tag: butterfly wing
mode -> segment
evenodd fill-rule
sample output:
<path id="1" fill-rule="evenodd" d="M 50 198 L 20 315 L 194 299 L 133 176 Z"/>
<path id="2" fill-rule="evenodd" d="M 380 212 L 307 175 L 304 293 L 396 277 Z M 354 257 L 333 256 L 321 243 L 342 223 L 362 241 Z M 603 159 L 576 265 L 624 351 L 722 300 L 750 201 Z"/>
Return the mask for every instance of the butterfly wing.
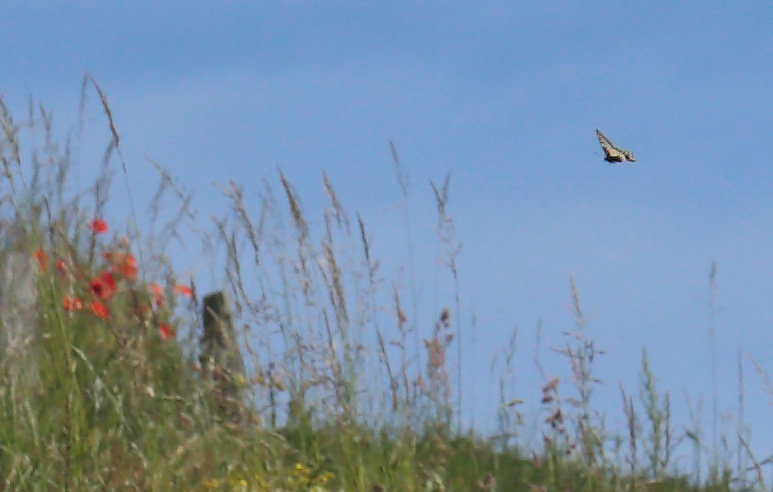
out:
<path id="1" fill-rule="evenodd" d="M 597 138 L 605 154 L 605 160 L 611 163 L 625 161 L 636 162 L 632 152 L 615 147 L 611 142 L 600 130 L 596 129 Z"/>

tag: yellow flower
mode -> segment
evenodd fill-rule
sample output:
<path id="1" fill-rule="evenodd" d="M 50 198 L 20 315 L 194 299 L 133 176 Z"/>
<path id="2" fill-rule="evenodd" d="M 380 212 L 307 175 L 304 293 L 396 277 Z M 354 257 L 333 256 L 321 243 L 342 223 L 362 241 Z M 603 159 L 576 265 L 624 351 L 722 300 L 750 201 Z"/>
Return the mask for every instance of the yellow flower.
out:
<path id="1" fill-rule="evenodd" d="M 208 490 L 215 490 L 219 488 L 219 480 L 212 478 L 207 480 L 204 483 L 204 487 Z"/>

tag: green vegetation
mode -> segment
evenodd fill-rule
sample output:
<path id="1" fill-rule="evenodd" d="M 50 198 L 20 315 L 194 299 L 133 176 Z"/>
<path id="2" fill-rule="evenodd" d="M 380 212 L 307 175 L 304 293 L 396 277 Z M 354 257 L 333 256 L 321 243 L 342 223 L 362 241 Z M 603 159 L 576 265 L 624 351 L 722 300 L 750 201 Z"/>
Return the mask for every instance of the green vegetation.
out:
<path id="1" fill-rule="evenodd" d="M 71 148 L 54 145 L 50 117 L 43 107 L 32 109 L 25 124 L 16 123 L 0 99 L 0 158 L 4 175 L 0 205 L 3 276 L 13 287 L 4 289 L 1 314 L 6 341 L 0 369 L 0 491 L 124 490 L 237 491 L 662 491 L 765 490 L 762 471 L 747 448 L 742 450 L 752 472 L 713 460 L 717 453 L 704 449 L 701 428 L 679 433 L 671 423 L 669 394 L 660 394 L 645 351 L 642 355 L 641 386 L 631 395 L 621 388 L 623 413 L 629 426 L 625 435 L 613 435 L 593 405 L 595 347 L 585 330 L 586 321 L 577 289 L 571 281 L 576 329 L 563 351 L 574 390 L 571 398 L 561 394 L 558 379 L 546 379 L 540 398 L 542 429 L 525 429 L 517 400 L 508 397 L 507 378 L 500 379 L 499 431 L 494 437 L 461 430 L 457 418 L 461 403 L 452 390 L 462 370 L 448 370 L 460 329 L 458 292 L 438 315 L 428 339 L 422 339 L 409 314 L 402 285 L 382 278 L 363 218 L 350 219 L 326 176 L 322 181 L 329 203 L 315 216 L 324 225 L 317 240 L 293 185 L 280 172 L 279 197 L 266 185 L 256 214 L 249 210 L 240 189 L 234 185 L 221 188 L 231 213 L 215 222 L 215 235 L 196 235 L 214 258 L 222 258 L 248 373 L 243 376 L 203 366 L 197 345 L 203 319 L 196 284 L 175 274 L 170 246 L 184 226 L 195 221 L 188 208 L 191 199 L 179 190 L 159 165 L 159 189 L 150 206 L 150 232 L 140 233 L 129 174 L 106 97 L 91 78 L 83 86 L 96 91 L 112 135 L 101 173 L 87 191 L 70 190 Z M 448 186 L 434 187 L 438 213 L 438 233 L 452 278 L 457 281 L 455 230 L 447 210 Z M 123 176 L 131 212 L 125 232 L 103 219 L 114 167 Z M 694 444 L 695 468 L 683 471 L 674 463 L 673 453 L 680 441 Z M 241 390 L 244 402 L 232 400 L 222 390 L 223 378 Z M 393 146 L 398 182 L 405 198 L 408 192 Z M 538 447 L 520 439 L 527 434 L 540 436 Z M 29 161 L 21 149 L 38 145 Z M 511 368 L 513 343 L 505 363 Z M 179 204 L 170 214 L 169 199 Z"/>

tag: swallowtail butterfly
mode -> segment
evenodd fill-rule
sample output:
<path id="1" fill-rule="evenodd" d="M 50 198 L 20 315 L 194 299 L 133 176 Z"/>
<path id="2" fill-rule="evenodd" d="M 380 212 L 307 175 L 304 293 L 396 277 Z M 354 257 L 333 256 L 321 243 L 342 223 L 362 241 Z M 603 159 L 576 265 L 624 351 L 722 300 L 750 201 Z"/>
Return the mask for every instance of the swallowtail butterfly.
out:
<path id="1" fill-rule="evenodd" d="M 611 163 L 627 161 L 631 162 L 635 162 L 634 154 L 629 150 L 625 150 L 615 147 L 605 135 L 597 129 L 596 130 L 597 137 L 605 154 L 605 160 Z"/>

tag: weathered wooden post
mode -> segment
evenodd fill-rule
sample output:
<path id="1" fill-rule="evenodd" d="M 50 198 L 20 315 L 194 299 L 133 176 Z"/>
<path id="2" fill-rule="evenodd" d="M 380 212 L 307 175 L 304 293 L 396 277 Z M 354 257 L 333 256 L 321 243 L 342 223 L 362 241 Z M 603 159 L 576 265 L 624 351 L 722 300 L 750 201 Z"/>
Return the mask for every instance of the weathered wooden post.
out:
<path id="1" fill-rule="evenodd" d="M 0 362 L 2 369 L 1 373 L 10 377 L 16 382 L 22 383 L 25 387 L 30 388 L 38 381 L 38 346 L 40 325 L 36 266 L 33 258 L 20 252 L 0 251 Z"/>
<path id="2" fill-rule="evenodd" d="M 242 409 L 242 389 L 246 374 L 242 356 L 236 338 L 229 297 L 227 291 L 216 291 L 205 296 L 203 300 L 203 317 L 204 333 L 200 341 L 202 367 L 212 376 L 215 382 L 215 387 L 221 407 L 230 418 L 235 421 L 240 420 Z"/>

